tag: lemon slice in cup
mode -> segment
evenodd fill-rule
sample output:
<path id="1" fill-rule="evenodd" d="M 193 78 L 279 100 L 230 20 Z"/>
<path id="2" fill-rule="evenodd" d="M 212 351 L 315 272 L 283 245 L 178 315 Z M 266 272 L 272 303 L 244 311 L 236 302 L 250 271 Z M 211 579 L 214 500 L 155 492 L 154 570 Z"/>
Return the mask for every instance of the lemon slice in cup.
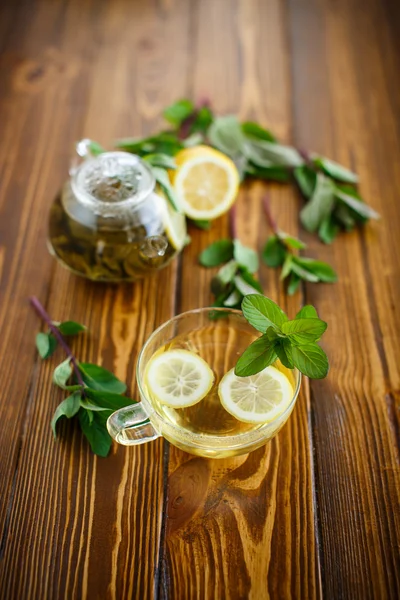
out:
<path id="1" fill-rule="evenodd" d="M 198 354 L 182 349 L 167 351 L 157 355 L 151 359 L 147 367 L 145 381 L 149 390 L 161 403 L 174 408 L 182 408 L 194 405 L 204 398 L 210 390 L 214 382 L 214 375 L 208 364 Z"/>
<path id="2" fill-rule="evenodd" d="M 198 146 L 182 150 L 174 157 L 177 167 L 176 171 L 171 172 L 170 176 L 180 205 L 187 216 L 193 219 L 202 220 L 212 220 L 226 212 L 232 205 L 236 198 L 240 181 L 238 171 L 233 161 L 223 153 L 206 146 Z"/>
<path id="3" fill-rule="evenodd" d="M 293 389 L 289 380 L 283 373 L 273 366 L 269 366 L 258 374 L 246 377 L 240 377 L 236 376 L 233 369 L 226 373 L 219 384 L 218 392 L 222 406 L 239 421 L 256 424 L 260 423 L 271 422 L 282 414 L 290 404 L 293 397 Z"/>

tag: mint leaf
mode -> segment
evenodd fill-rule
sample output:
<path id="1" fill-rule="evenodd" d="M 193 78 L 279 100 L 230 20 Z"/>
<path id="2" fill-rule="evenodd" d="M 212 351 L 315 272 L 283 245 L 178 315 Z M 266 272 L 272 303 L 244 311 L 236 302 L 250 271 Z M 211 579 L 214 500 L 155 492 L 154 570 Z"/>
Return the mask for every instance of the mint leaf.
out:
<path id="1" fill-rule="evenodd" d="M 242 268 L 239 267 L 239 270 L 241 279 L 257 292 L 261 293 L 262 295 L 263 291 L 260 282 L 248 271 L 246 269 Z"/>
<path id="2" fill-rule="evenodd" d="M 251 138 L 255 138 L 261 140 L 269 142 L 276 142 L 276 139 L 271 132 L 265 129 L 258 124 L 254 122 L 247 121 L 247 122 L 242 123 L 242 130 L 245 135 Z"/>
<path id="3" fill-rule="evenodd" d="M 106 457 L 111 449 L 112 439 L 108 432 L 104 421 L 99 417 L 99 413 L 95 413 L 91 411 L 81 408 L 78 414 L 81 429 L 88 441 L 93 452 L 102 457 Z"/>
<path id="4" fill-rule="evenodd" d="M 53 373 L 53 382 L 57 385 L 63 389 L 66 389 L 66 383 L 70 377 L 72 373 L 72 368 L 70 362 L 71 359 L 68 357 L 67 359 L 58 365 L 55 369 Z"/>
<path id="5" fill-rule="evenodd" d="M 108 392 L 104 391 L 100 391 L 96 389 L 86 388 L 85 391 L 85 395 L 89 398 L 94 401 L 97 406 L 114 411 L 120 408 L 128 406 L 137 403 L 132 399 L 117 393 Z"/>
<path id="6" fill-rule="evenodd" d="M 85 409 L 90 411 L 101 412 L 107 411 L 108 413 L 111 409 L 101 407 L 93 403 L 86 400 L 81 399 L 80 402 L 80 406 Z"/>
<path id="7" fill-rule="evenodd" d="M 93 140 L 89 140 L 88 147 L 89 152 L 93 157 L 97 157 L 98 156 L 106 151 L 99 143 Z"/>
<path id="8" fill-rule="evenodd" d="M 242 275 L 236 275 L 234 278 L 234 283 L 236 287 L 243 296 L 245 296 L 251 294 L 259 294 L 259 287 L 255 287 L 253 284 L 249 284 L 246 280 Z"/>
<path id="9" fill-rule="evenodd" d="M 283 241 L 286 246 L 292 249 L 298 249 L 300 250 L 306 248 L 306 244 L 300 240 L 289 235 L 283 232 L 279 232 L 279 238 Z"/>
<path id="10" fill-rule="evenodd" d="M 234 248 L 233 251 L 234 258 L 240 266 L 246 268 L 251 273 L 255 273 L 259 267 L 258 254 L 252 249 L 243 245 L 239 239 L 235 239 L 233 243 Z"/>
<path id="11" fill-rule="evenodd" d="M 334 269 L 328 264 L 322 261 L 316 260 L 310 258 L 304 257 L 297 257 L 293 260 L 303 268 L 317 277 L 319 281 L 328 283 L 332 283 L 337 281 L 337 275 Z"/>
<path id="12" fill-rule="evenodd" d="M 86 331 L 86 327 L 83 325 L 79 323 L 72 321 L 64 321 L 66 322 L 61 322 L 56 325 L 58 329 L 62 334 L 63 335 L 69 336 L 73 336 L 78 334 L 81 332 Z"/>
<path id="13" fill-rule="evenodd" d="M 211 221 L 207 220 L 190 220 L 190 222 L 194 224 L 197 228 L 199 228 L 203 230 L 209 230 L 211 227 Z"/>
<path id="14" fill-rule="evenodd" d="M 310 282 L 315 283 L 319 281 L 319 277 L 310 270 L 303 267 L 301 263 L 298 262 L 298 257 L 292 257 L 291 266 L 291 271 L 295 273 L 299 277 L 304 280 Z"/>
<path id="15" fill-rule="evenodd" d="M 63 417 L 70 418 L 76 415 L 79 410 L 80 406 L 80 392 L 76 392 L 65 399 L 58 405 L 51 421 L 51 427 L 55 438 L 57 435 L 56 430 L 56 426 L 59 419 Z"/>
<path id="16" fill-rule="evenodd" d="M 243 297 L 241 293 L 238 290 L 234 289 L 223 302 L 223 306 L 228 307 L 239 307 Z"/>
<path id="17" fill-rule="evenodd" d="M 179 127 L 183 121 L 189 117 L 193 113 L 194 109 L 194 105 L 191 101 L 186 99 L 182 99 L 174 103 L 166 108 L 163 112 L 164 118 L 174 126 Z"/>
<path id="18" fill-rule="evenodd" d="M 243 154 L 251 161 L 259 167 L 284 166 L 291 167 L 296 167 L 302 165 L 304 162 L 297 150 L 288 146 L 284 146 L 279 144 L 255 139 L 251 141 L 248 137 L 243 144 Z"/>
<path id="19" fill-rule="evenodd" d="M 359 200 L 351 195 L 339 190 L 339 192 L 337 187 L 335 193 L 336 197 L 342 201 L 360 216 L 367 219 L 373 219 L 377 220 L 380 219 L 380 215 L 372 208 L 363 202 L 364 201 Z"/>
<path id="20" fill-rule="evenodd" d="M 116 142 L 116 146 L 124 150 L 138 155 L 143 157 L 149 154 L 165 154 L 173 156 L 184 147 L 182 143 L 177 137 L 177 133 L 171 132 L 162 132 L 157 135 L 144 138 L 125 138 Z"/>
<path id="21" fill-rule="evenodd" d="M 302 166 L 295 168 L 293 174 L 298 185 L 302 193 L 305 198 L 310 199 L 314 192 L 316 186 L 317 178 L 317 173 L 307 165 L 302 165 Z"/>
<path id="22" fill-rule="evenodd" d="M 295 273 L 293 271 L 290 275 L 289 282 L 287 286 L 287 289 L 288 295 L 292 295 L 298 290 L 301 280 L 299 276 Z"/>
<path id="23" fill-rule="evenodd" d="M 283 323 L 282 328 L 282 332 L 289 336 L 290 340 L 297 345 L 307 344 L 309 342 L 318 341 L 327 328 L 327 324 L 318 318 L 300 318 L 296 317 L 296 319 Z"/>
<path id="24" fill-rule="evenodd" d="M 318 318 L 318 315 L 316 309 L 311 305 L 306 305 L 297 313 L 295 318 L 298 319 Z"/>
<path id="25" fill-rule="evenodd" d="M 250 161 L 245 166 L 245 173 L 250 176 L 254 177 L 258 179 L 269 180 L 285 183 L 289 181 L 290 177 L 290 171 L 287 167 L 281 166 L 273 166 L 261 167 L 254 164 Z"/>
<path id="26" fill-rule="evenodd" d="M 333 215 L 328 215 L 322 222 L 319 227 L 318 234 L 321 240 L 326 244 L 331 244 L 336 237 L 339 232 L 339 227 L 335 220 L 334 221 Z"/>
<path id="27" fill-rule="evenodd" d="M 317 379 L 324 378 L 327 374 L 329 370 L 329 366 L 327 357 L 324 351 L 315 343 L 308 343 L 310 344 L 298 346 L 292 346 L 292 357 L 294 365 L 298 370 L 310 378 Z"/>
<path id="28" fill-rule="evenodd" d="M 274 349 L 279 359 L 284 366 L 292 370 L 294 366 L 292 356 L 292 347 L 290 341 L 284 339 L 280 339 L 274 343 Z"/>
<path id="29" fill-rule="evenodd" d="M 284 279 L 291 273 L 292 269 L 292 265 L 294 257 L 292 254 L 287 254 L 283 265 L 282 268 L 280 279 L 282 280 Z"/>
<path id="30" fill-rule="evenodd" d="M 210 126 L 213 121 L 214 117 L 211 110 L 208 106 L 204 106 L 199 108 L 193 119 L 193 121 L 190 127 L 190 131 L 193 133 L 199 132 L 205 134 L 207 130 Z"/>
<path id="31" fill-rule="evenodd" d="M 221 239 L 214 242 L 204 250 L 203 250 L 199 256 L 199 261 L 203 266 L 208 267 L 214 267 L 226 262 L 233 258 L 234 250 L 234 246 L 232 240 L 225 239 Z"/>
<path id="32" fill-rule="evenodd" d="M 276 354 L 273 343 L 271 343 L 267 336 L 265 334 L 253 342 L 249 346 L 240 357 L 237 362 L 235 368 L 235 375 L 243 377 L 253 375 L 261 371 L 276 360 Z"/>
<path id="33" fill-rule="evenodd" d="M 161 187 L 173 209 L 178 212 L 180 212 L 180 208 L 178 200 L 174 189 L 171 183 L 167 172 L 164 168 L 151 166 L 151 170 L 157 182 Z"/>
<path id="34" fill-rule="evenodd" d="M 316 186 L 310 200 L 302 210 L 300 214 L 300 218 L 303 225 L 309 232 L 315 232 L 320 226 L 323 221 L 329 216 L 333 209 L 335 202 L 335 187 L 332 181 L 328 178 L 320 173 L 317 176 Z"/>
<path id="35" fill-rule="evenodd" d="M 265 333 L 268 327 L 272 326 L 280 328 L 288 319 L 286 315 L 275 302 L 268 298 L 259 294 L 246 295 L 243 300 L 242 305 L 242 311 L 247 321 L 257 330 Z"/>
<path id="36" fill-rule="evenodd" d="M 126 385 L 122 382 L 109 371 L 97 365 L 89 363 L 79 363 L 78 366 L 82 376 L 82 379 L 89 388 L 100 391 L 112 392 L 118 394 L 123 394 L 126 390 Z"/>
<path id="37" fill-rule="evenodd" d="M 143 158 L 144 160 L 154 167 L 160 167 L 164 169 L 172 169 L 172 170 L 176 169 L 176 164 L 174 158 L 167 154 L 157 153 L 153 154 L 149 154 Z"/>
<path id="38" fill-rule="evenodd" d="M 322 170 L 331 177 L 340 181 L 351 183 L 358 183 L 358 176 L 353 172 L 333 161 L 324 157 L 318 156 L 313 161 L 316 166 Z"/>
<path id="39" fill-rule="evenodd" d="M 53 334 L 40 332 L 36 336 L 36 346 L 40 356 L 43 359 L 49 358 L 53 354 L 57 347 L 57 341 Z"/>
<path id="40" fill-rule="evenodd" d="M 241 127 L 236 117 L 232 115 L 227 115 L 229 116 L 217 117 L 208 129 L 208 137 L 212 145 L 229 156 L 234 159 L 241 155 L 244 138 Z"/>
<path id="41" fill-rule="evenodd" d="M 280 239 L 275 235 L 269 237 L 262 251 L 262 257 L 263 261 L 266 265 L 270 267 L 275 268 L 282 265 L 285 259 L 286 254 L 286 250 Z"/>

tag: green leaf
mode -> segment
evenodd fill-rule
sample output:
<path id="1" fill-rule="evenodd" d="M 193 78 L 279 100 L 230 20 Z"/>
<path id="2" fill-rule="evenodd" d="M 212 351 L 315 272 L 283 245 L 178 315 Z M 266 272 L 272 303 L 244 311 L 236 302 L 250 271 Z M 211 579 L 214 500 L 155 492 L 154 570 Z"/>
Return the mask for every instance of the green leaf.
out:
<path id="1" fill-rule="evenodd" d="M 94 454 L 98 455 L 102 457 L 106 457 L 110 451 L 112 440 L 102 419 L 100 418 L 98 413 L 94 413 L 81 408 L 78 414 L 81 429 L 87 439 Z M 90 412 L 91 418 L 89 415 Z"/>
<path id="2" fill-rule="evenodd" d="M 132 399 L 117 393 L 108 392 L 101 390 L 89 388 L 85 388 L 85 395 L 92 400 L 93 400 L 96 405 L 105 409 L 114 411 L 120 408 L 124 407 L 129 406 L 137 402 Z"/>
<path id="3" fill-rule="evenodd" d="M 167 172 L 164 168 L 151 166 L 151 169 L 158 184 L 159 184 L 166 196 L 173 209 L 178 212 L 181 212 L 178 200 L 174 189 L 171 183 Z"/>
<path id="4" fill-rule="evenodd" d="M 244 377 L 256 374 L 271 364 L 276 360 L 276 354 L 273 343 L 271 343 L 267 336 L 263 335 L 250 344 L 237 361 L 235 368 L 235 373 L 237 376 Z"/>
<path id="5" fill-rule="evenodd" d="M 298 185 L 303 195 L 308 199 L 313 195 L 316 186 L 317 180 L 317 173 L 307 165 L 302 165 L 302 166 L 295 168 L 293 174 Z"/>
<path id="6" fill-rule="evenodd" d="M 226 263 L 218 272 L 216 277 L 218 278 L 221 283 L 225 285 L 233 280 L 235 274 L 237 270 L 237 262 L 233 259 Z"/>
<path id="7" fill-rule="evenodd" d="M 99 143 L 93 140 L 90 140 L 88 147 L 89 153 L 94 157 L 98 156 L 106 151 Z"/>
<path id="8" fill-rule="evenodd" d="M 126 390 L 126 385 L 105 368 L 91 363 L 79 363 L 78 366 L 85 384 L 90 388 L 100 391 L 112 392 L 118 394 L 123 394 Z"/>
<path id="9" fill-rule="evenodd" d="M 247 121 L 247 122 L 242 123 L 242 130 L 245 135 L 250 137 L 269 142 L 276 142 L 276 139 L 271 132 L 265 129 L 258 124 L 254 122 Z"/>
<path id="10" fill-rule="evenodd" d="M 271 342 L 275 342 L 278 338 L 278 333 L 276 329 L 274 327 L 270 326 L 271 327 L 268 327 L 265 334 L 269 341 Z"/>
<path id="11" fill-rule="evenodd" d="M 223 306 L 228 307 L 240 307 L 241 302 L 243 298 L 242 294 L 237 290 L 235 288 L 223 302 Z"/>
<path id="12" fill-rule="evenodd" d="M 290 275 L 289 280 L 287 287 L 287 289 L 288 295 L 292 295 L 298 290 L 300 283 L 301 279 L 300 278 L 296 273 L 292 272 Z"/>
<path id="13" fill-rule="evenodd" d="M 283 166 L 292 167 L 296 167 L 301 165 L 305 162 L 295 148 L 265 141 L 257 140 L 250 141 L 247 137 L 242 149 L 245 156 L 259 167 Z"/>
<path id="14" fill-rule="evenodd" d="M 176 164 L 174 158 L 167 154 L 155 153 L 157 154 L 149 154 L 144 157 L 144 160 L 154 167 L 160 167 L 164 169 L 176 169 Z"/>
<path id="15" fill-rule="evenodd" d="M 258 269 L 259 265 L 258 256 L 257 252 L 250 248 L 245 246 L 241 243 L 239 239 L 235 239 L 233 243 L 234 247 L 233 253 L 235 259 L 239 265 L 247 269 L 251 273 L 255 273 Z"/>
<path id="16" fill-rule="evenodd" d="M 293 261 L 314 275 L 318 277 L 321 282 L 332 283 L 337 281 L 337 275 L 334 269 L 328 264 L 326 262 L 320 261 L 305 257 L 296 257 Z"/>
<path id="17" fill-rule="evenodd" d="M 103 412 L 105 411 L 110 412 L 110 409 L 101 407 L 97 405 L 86 400 L 81 399 L 80 404 L 81 407 L 87 410 L 97 412 Z"/>
<path id="18" fill-rule="evenodd" d="M 270 267 L 275 268 L 282 265 L 285 259 L 286 255 L 286 249 L 279 238 L 275 235 L 269 237 L 262 251 L 262 258 L 265 264 Z"/>
<path id="19" fill-rule="evenodd" d="M 348 206 L 339 201 L 334 210 L 333 215 L 336 222 L 340 225 L 347 231 L 352 231 L 355 226 L 357 221 L 360 220 L 358 217 Z M 361 219 L 362 222 L 366 222 L 368 220 L 363 217 Z"/>
<path id="20" fill-rule="evenodd" d="M 314 164 L 328 175 L 331 177 L 340 181 L 351 183 L 358 183 L 358 176 L 353 172 L 333 161 L 324 157 L 319 156 L 313 159 Z"/>
<path id="21" fill-rule="evenodd" d="M 238 291 L 244 296 L 254 294 L 259 294 L 259 288 L 255 287 L 247 282 L 242 275 L 236 275 L 234 278 L 234 283 Z"/>
<path id="22" fill-rule="evenodd" d="M 206 267 L 212 267 L 217 266 L 228 261 L 232 259 L 234 255 L 234 246 L 232 240 L 225 239 L 221 239 L 214 242 L 200 253 L 199 260 L 200 264 Z"/>
<path id="23" fill-rule="evenodd" d="M 331 244 L 336 237 L 339 232 L 339 227 L 332 215 L 328 215 L 322 222 L 319 227 L 318 234 L 320 238 L 323 242 L 327 244 Z"/>
<path id="24" fill-rule="evenodd" d="M 79 410 L 80 406 L 80 392 L 75 392 L 70 396 L 65 399 L 58 405 L 51 421 L 51 427 L 55 438 L 57 436 L 56 429 L 56 425 L 59 419 L 63 417 L 70 418 L 76 415 Z"/>
<path id="25" fill-rule="evenodd" d="M 207 220 L 190 220 L 196 227 L 201 229 L 204 230 L 209 230 L 211 227 L 211 221 Z"/>
<path id="26" fill-rule="evenodd" d="M 211 110 L 208 106 L 203 106 L 197 110 L 193 122 L 190 127 L 191 133 L 199 132 L 204 134 L 208 129 L 212 123 L 214 118 L 213 114 Z"/>
<path id="27" fill-rule="evenodd" d="M 327 327 L 327 323 L 321 320 L 317 317 L 311 318 L 299 318 L 297 317 L 293 320 L 285 322 L 282 326 L 282 332 L 289 336 L 292 342 L 297 345 L 307 344 L 309 342 L 314 342 L 319 340 Z"/>
<path id="28" fill-rule="evenodd" d="M 49 357 L 53 354 L 57 347 L 57 341 L 53 334 L 40 332 L 36 336 L 36 346 L 39 354 L 43 360 Z"/>
<path id="29" fill-rule="evenodd" d="M 380 215 L 372 208 L 366 204 L 362 201 L 357 199 L 351 195 L 341 191 L 337 188 L 335 192 L 336 197 L 343 202 L 359 215 L 364 218 L 369 219 L 373 219 L 377 220 L 380 219 Z"/>
<path id="30" fill-rule="evenodd" d="M 256 329 L 264 333 L 268 327 L 273 326 L 280 328 L 284 322 L 289 321 L 286 315 L 278 305 L 270 299 L 259 294 L 252 294 L 247 296 L 243 299 L 242 306 L 242 310 L 245 317 L 250 324 Z"/>
<path id="31" fill-rule="evenodd" d="M 280 279 L 283 280 L 291 273 L 294 256 L 291 254 L 287 254 L 284 262 L 282 268 Z"/>
<path id="32" fill-rule="evenodd" d="M 294 366 L 292 356 L 292 347 L 290 341 L 284 339 L 280 339 L 274 343 L 274 349 L 279 359 L 284 366 L 292 370 Z"/>
<path id="33" fill-rule="evenodd" d="M 189 117 L 193 113 L 194 109 L 194 105 L 191 101 L 186 99 L 182 99 L 174 103 L 166 108 L 163 112 L 164 118 L 174 126 L 179 127 L 183 121 Z"/>
<path id="34" fill-rule="evenodd" d="M 201 144 L 204 143 L 204 136 L 199 132 L 195 132 L 197 133 L 193 133 L 184 139 L 182 141 L 184 147 L 186 148 L 190 148 Z"/>
<path id="35" fill-rule="evenodd" d="M 315 189 L 311 198 L 304 208 L 302 210 L 300 214 L 300 218 L 303 225 L 308 231 L 313 232 L 317 230 L 325 219 L 329 216 L 333 209 L 335 202 L 335 187 L 332 181 L 325 176 L 319 173 L 317 176 L 317 181 Z"/>
<path id="36" fill-rule="evenodd" d="M 257 178 L 257 179 L 270 180 L 284 183 L 290 181 L 290 171 L 287 167 L 281 166 L 275 166 L 261 167 L 254 164 L 250 160 L 245 166 L 245 171 L 247 175 Z"/>
<path id="37" fill-rule="evenodd" d="M 261 293 L 262 295 L 263 291 L 263 290 L 260 283 L 247 269 L 239 267 L 240 275 L 242 280 L 243 280 L 257 292 Z"/>
<path id="38" fill-rule="evenodd" d="M 227 115 L 229 116 L 217 117 L 208 129 L 208 138 L 212 145 L 232 158 L 236 158 L 241 154 L 244 138 L 241 127 L 236 117 L 232 115 Z"/>
<path id="39" fill-rule="evenodd" d="M 329 370 L 329 365 L 327 357 L 324 351 L 315 343 L 310 343 L 302 346 L 292 346 L 292 357 L 294 365 L 300 372 L 309 377 L 315 379 L 325 378 Z"/>
<path id="40" fill-rule="evenodd" d="M 284 241 L 285 245 L 293 249 L 298 249 L 300 250 L 306 248 L 306 244 L 300 240 L 296 238 L 292 237 L 287 234 L 283 232 L 279 232 L 279 238 Z"/>
<path id="41" fill-rule="evenodd" d="M 291 264 L 291 270 L 296 274 L 302 279 L 310 282 L 315 283 L 319 281 L 319 277 L 311 271 L 301 265 L 298 261 L 298 257 L 293 257 Z"/>
<path id="42" fill-rule="evenodd" d="M 318 318 L 318 314 L 315 308 L 311 305 L 305 305 L 296 315 L 295 319 L 309 319 Z"/>
<path id="43" fill-rule="evenodd" d="M 72 367 L 70 363 L 71 358 L 67 358 L 67 359 L 58 365 L 55 369 L 53 373 L 53 382 L 61 388 L 66 389 L 66 384 L 72 373 Z"/>
<path id="44" fill-rule="evenodd" d="M 59 331 L 60 331 L 62 335 L 71 336 L 77 335 L 81 332 L 86 331 L 86 327 L 83 325 L 79 323 L 72 321 L 67 321 L 57 324 L 57 327 Z"/>
<path id="45" fill-rule="evenodd" d="M 177 133 L 171 132 L 162 132 L 157 135 L 143 138 L 125 138 L 116 142 L 117 147 L 140 156 L 145 156 L 149 154 L 166 154 L 170 156 L 173 156 L 184 147 L 182 143 L 177 137 Z"/>

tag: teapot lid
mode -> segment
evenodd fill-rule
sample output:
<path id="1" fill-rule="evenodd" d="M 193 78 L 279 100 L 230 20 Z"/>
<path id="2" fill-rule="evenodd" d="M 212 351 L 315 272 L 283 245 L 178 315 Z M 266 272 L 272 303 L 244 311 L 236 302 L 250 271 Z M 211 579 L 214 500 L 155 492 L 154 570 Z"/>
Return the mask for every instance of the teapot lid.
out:
<path id="1" fill-rule="evenodd" d="M 137 156 L 126 152 L 119 151 L 102 153 L 95 157 L 86 158 L 72 173 L 71 182 L 72 189 L 78 200 L 89 208 L 94 209 L 97 214 L 104 214 L 129 208 L 140 203 L 153 191 L 155 184 L 155 178 L 149 166 Z"/>

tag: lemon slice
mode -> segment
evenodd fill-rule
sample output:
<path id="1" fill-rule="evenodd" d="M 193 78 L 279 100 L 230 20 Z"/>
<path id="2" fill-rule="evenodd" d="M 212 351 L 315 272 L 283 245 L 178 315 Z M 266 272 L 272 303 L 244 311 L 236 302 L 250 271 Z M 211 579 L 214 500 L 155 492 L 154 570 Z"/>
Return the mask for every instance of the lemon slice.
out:
<path id="1" fill-rule="evenodd" d="M 157 196 L 161 212 L 163 225 L 167 236 L 173 248 L 179 251 L 185 246 L 187 239 L 187 233 L 186 218 L 184 214 L 173 209 L 161 190 L 157 190 Z"/>
<path id="2" fill-rule="evenodd" d="M 174 408 L 182 408 L 193 405 L 203 399 L 210 390 L 214 382 L 214 375 L 208 364 L 198 355 L 187 350 L 178 349 L 167 351 L 152 358 L 147 368 L 146 379 L 147 387 L 161 403 Z"/>
<path id="3" fill-rule="evenodd" d="M 206 146 L 199 146 L 181 150 L 175 157 L 177 169 L 170 174 L 179 203 L 186 215 L 193 219 L 214 219 L 227 211 L 232 205 L 236 198 L 240 181 L 237 169 L 233 161 L 224 154 Z"/>
<path id="4" fill-rule="evenodd" d="M 218 391 L 221 403 L 226 410 L 240 421 L 250 423 L 262 423 L 272 421 L 282 414 L 289 405 L 293 397 L 293 388 L 287 377 L 275 367 L 269 366 L 258 374 L 246 377 L 239 377 L 234 374 L 234 368 L 224 375 L 220 383 Z"/>

